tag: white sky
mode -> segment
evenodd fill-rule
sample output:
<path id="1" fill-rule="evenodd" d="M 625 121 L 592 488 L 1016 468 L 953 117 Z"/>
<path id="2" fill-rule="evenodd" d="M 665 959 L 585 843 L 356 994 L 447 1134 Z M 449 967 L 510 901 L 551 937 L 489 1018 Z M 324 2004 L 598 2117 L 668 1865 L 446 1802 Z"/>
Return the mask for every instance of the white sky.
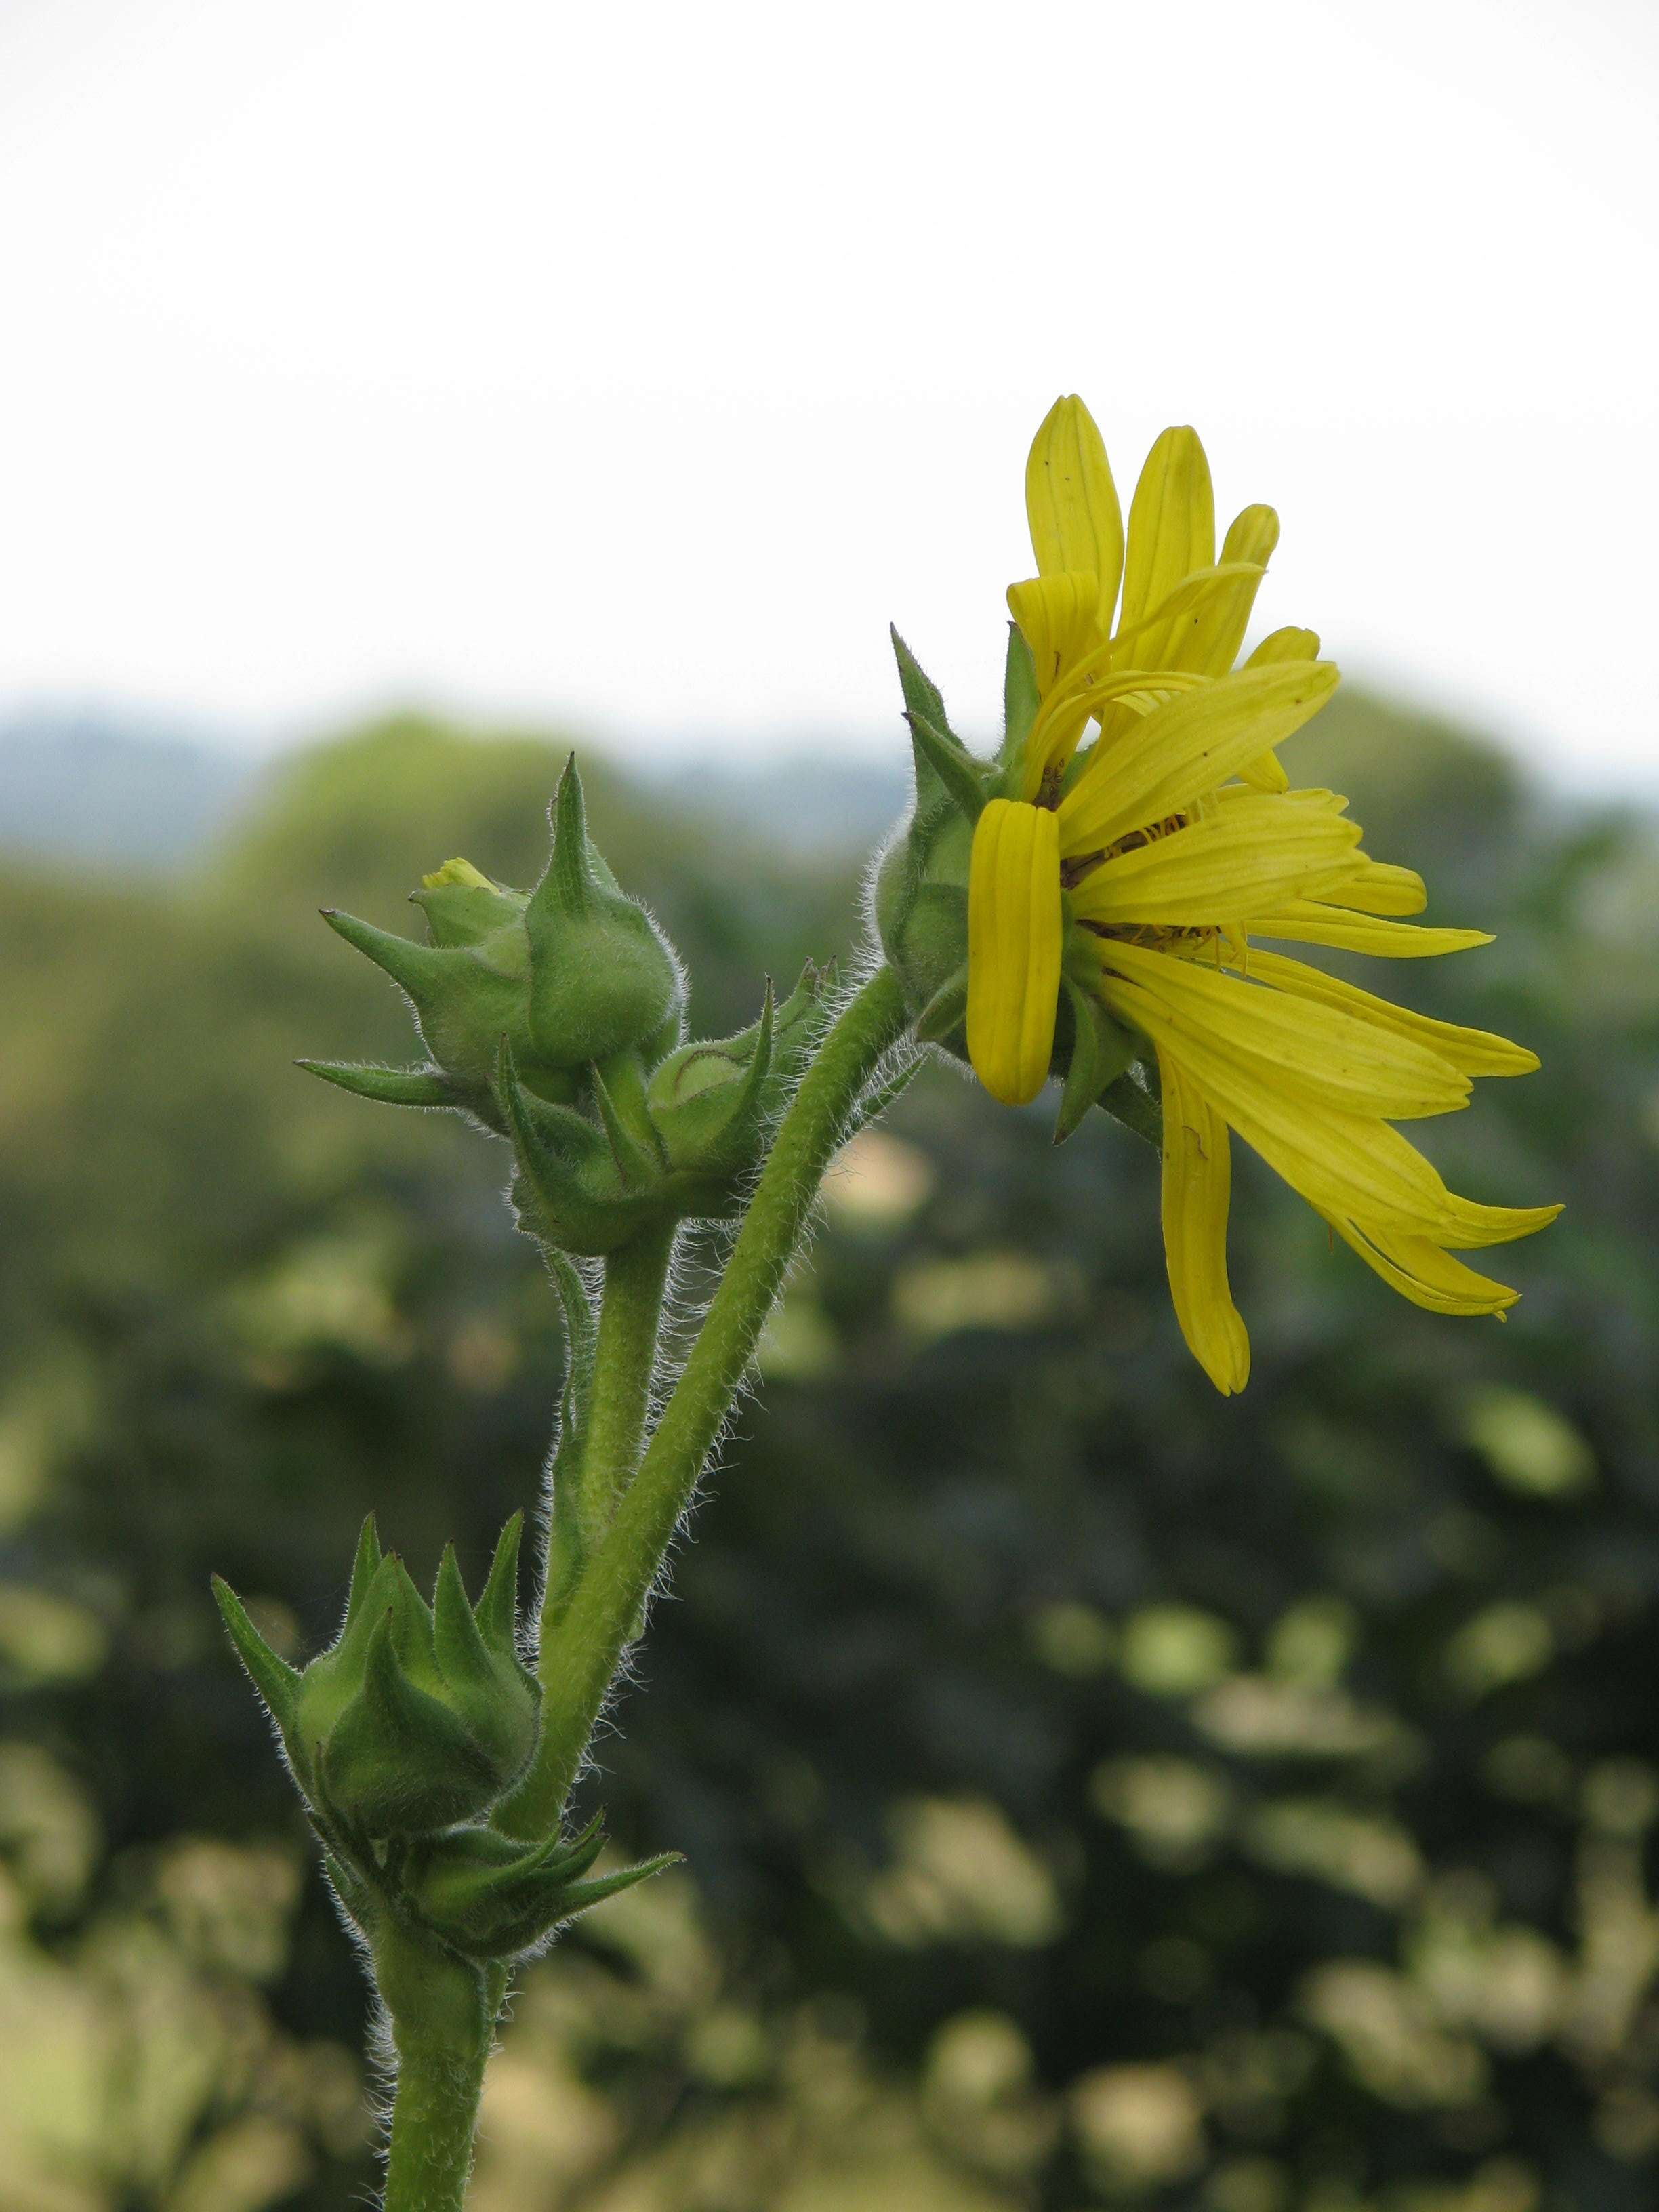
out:
<path id="1" fill-rule="evenodd" d="M 1270 0 L 966 9 L 960 0 L 575 6 L 518 0 L 0 0 L 0 705 L 93 699 L 219 720 L 243 743 L 302 733 L 394 698 L 565 720 L 627 746 L 897 739 L 885 623 L 895 617 L 970 727 L 995 714 L 1006 582 L 1028 571 L 1020 498 L 1025 444 L 1057 391 L 1080 390 L 1102 422 L 1124 490 L 1162 424 L 1191 420 L 1206 436 L 1224 510 L 1266 497 L 1285 521 L 1265 623 L 1307 622 L 1352 670 L 1505 732 L 1562 778 L 1658 788 L 1651 518 L 1659 473 L 1659 8 L 1635 0 L 1391 0 L 1387 9 Z"/>

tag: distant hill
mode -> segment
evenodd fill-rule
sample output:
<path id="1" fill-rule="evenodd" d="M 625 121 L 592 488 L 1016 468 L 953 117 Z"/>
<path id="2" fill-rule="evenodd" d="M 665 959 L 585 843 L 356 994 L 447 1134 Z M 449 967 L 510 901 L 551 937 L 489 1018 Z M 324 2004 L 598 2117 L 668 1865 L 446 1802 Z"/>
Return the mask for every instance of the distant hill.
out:
<path id="1" fill-rule="evenodd" d="M 684 816 L 717 826 L 730 826 L 782 854 L 810 860 L 869 852 L 907 805 L 911 784 L 908 750 L 896 742 L 890 759 L 872 763 L 863 749 L 849 756 L 833 735 L 826 734 L 818 754 L 789 753 L 763 763 L 722 759 L 670 760 L 637 771 L 635 779 L 667 799 Z"/>
<path id="2" fill-rule="evenodd" d="M 272 765 L 114 715 L 40 714 L 0 722 L 0 852 L 81 862 L 113 871 L 167 872 L 193 863 L 267 783 Z M 764 763 L 671 757 L 629 764 L 626 781 L 709 829 L 734 828 L 786 856 L 819 861 L 866 852 L 902 809 L 908 790 L 908 763 L 896 750 L 890 764 L 844 758 L 837 740 L 826 735 L 821 757 L 782 754 Z M 565 740 L 548 738 L 550 793 Z"/>
<path id="3" fill-rule="evenodd" d="M 257 778 L 258 765 L 234 754 L 107 715 L 40 713 L 0 724 L 0 851 L 81 862 L 115 871 L 167 871 L 185 864 L 222 829 Z"/>

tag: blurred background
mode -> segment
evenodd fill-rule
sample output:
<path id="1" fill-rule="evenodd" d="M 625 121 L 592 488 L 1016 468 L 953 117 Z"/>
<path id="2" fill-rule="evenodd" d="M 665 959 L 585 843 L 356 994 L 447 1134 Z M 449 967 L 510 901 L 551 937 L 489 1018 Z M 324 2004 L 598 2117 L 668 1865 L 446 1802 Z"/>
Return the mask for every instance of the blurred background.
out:
<path id="1" fill-rule="evenodd" d="M 906 791 L 885 622 L 896 617 L 969 731 L 992 731 L 1028 437 L 1057 390 L 1090 398 L 1127 488 L 1164 422 L 1200 424 L 1226 511 L 1266 496 L 1285 521 L 1262 624 L 1314 623 L 1352 679 L 1287 763 L 1350 794 L 1374 852 L 1425 871 L 1437 920 L 1496 929 L 1493 947 L 1387 978 L 1413 1005 L 1523 1038 L 1545 1064 L 1425 1137 L 1474 1196 L 1569 1207 L 1501 1269 L 1526 1295 L 1506 1324 L 1437 1320 L 1397 1302 L 1267 1175 L 1241 1166 L 1231 1252 L 1256 1364 L 1242 1400 L 1217 1399 L 1180 1345 L 1164 1283 L 1153 1157 L 1101 1116 L 1067 1146 L 936 1068 L 840 1163 L 742 1417 L 588 1788 L 627 1851 L 679 1848 L 686 1868 L 600 1911 L 526 1978 L 487 2093 L 478 2212 L 1644 2212 L 1659 2172 L 1659 787 L 1651 691 L 1659 36 L 1645 6 L 1299 8 L 1040 6 L 978 27 L 945 8 L 630 9 L 13 0 L 0 9 L 0 2207 L 6 2212 L 336 2212 L 371 2191 L 362 1986 L 206 1588 L 222 1570 L 296 1656 L 331 1633 L 362 1513 L 427 1576 L 451 1534 L 476 1577 L 502 1517 L 534 1496 L 560 1382 L 552 1301 L 501 1206 L 501 1155 L 459 1124 L 362 1105 L 294 1072 L 293 1057 L 405 1058 L 397 997 L 316 921 L 320 902 L 407 927 L 406 890 L 450 854 L 527 883 L 563 750 L 579 744 L 601 846 L 687 957 L 702 1034 L 752 1019 L 762 981 L 855 944 L 860 870 Z"/>

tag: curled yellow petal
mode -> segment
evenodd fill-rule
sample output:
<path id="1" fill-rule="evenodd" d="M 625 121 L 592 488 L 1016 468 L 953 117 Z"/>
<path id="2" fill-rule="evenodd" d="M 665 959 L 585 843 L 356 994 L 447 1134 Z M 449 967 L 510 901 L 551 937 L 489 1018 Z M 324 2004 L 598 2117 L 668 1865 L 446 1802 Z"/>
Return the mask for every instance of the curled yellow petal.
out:
<path id="1" fill-rule="evenodd" d="M 1446 1224 L 1437 1240 L 1452 1249 L 1479 1249 L 1528 1237 L 1550 1224 L 1563 1210 L 1561 1203 L 1520 1208 L 1486 1205 L 1453 1194 L 1449 1199 Z"/>
<path id="2" fill-rule="evenodd" d="M 1123 569 L 1124 537 L 1120 504 L 1100 434 L 1083 402 L 1074 395 L 1058 398 L 1037 431 L 1026 465 L 1026 504 L 1034 551 L 1042 576 L 1067 571 L 1092 574 L 1097 579 L 1097 610 L 1103 630 L 1109 629 Z"/>
<path id="3" fill-rule="evenodd" d="M 1057 817 L 1052 811 L 1017 801 L 994 799 L 982 810 L 975 833 L 969 870 L 967 1037 L 971 1064 L 986 1089 L 1006 1103 L 1022 1104 L 1036 1096 L 1047 1077 L 1053 1048 L 1060 973 L 1063 929 Z"/>
<path id="4" fill-rule="evenodd" d="M 1095 572 L 1065 570 L 1011 585 L 1006 594 L 1009 609 L 1030 650 L 1040 696 L 1046 696 L 1060 679 L 1099 642 L 1097 577 Z"/>
<path id="5" fill-rule="evenodd" d="M 1231 1296 L 1226 1268 L 1225 1243 L 1230 1199 L 1231 1140 L 1225 1123 L 1168 1052 L 1160 1048 L 1158 1060 L 1163 1105 L 1162 1216 L 1167 1267 L 1175 1311 L 1185 1340 L 1218 1389 L 1226 1395 L 1243 1389 L 1249 1370 L 1249 1337 Z"/>
<path id="6" fill-rule="evenodd" d="M 1387 1284 L 1410 1301 L 1431 1311 L 1457 1316 L 1500 1315 L 1518 1300 L 1518 1292 L 1475 1272 L 1426 1238 L 1395 1234 L 1371 1224 L 1360 1224 L 1327 1213 L 1324 1218 Z"/>

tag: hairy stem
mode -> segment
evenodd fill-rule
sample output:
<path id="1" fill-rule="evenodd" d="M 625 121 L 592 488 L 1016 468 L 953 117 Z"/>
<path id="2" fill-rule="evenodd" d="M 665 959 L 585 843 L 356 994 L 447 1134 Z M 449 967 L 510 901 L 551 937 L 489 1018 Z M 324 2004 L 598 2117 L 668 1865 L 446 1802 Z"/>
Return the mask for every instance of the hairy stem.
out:
<path id="1" fill-rule="evenodd" d="M 462 2212 L 472 2160 L 480 2095 L 500 1996 L 483 1972 L 406 1929 L 386 1928 L 372 1944 L 377 1983 L 390 2018 L 398 2066 L 382 2212 Z"/>
<path id="2" fill-rule="evenodd" d="M 474 2137 L 488 2043 L 465 2063 L 447 2053 L 412 2051 L 399 2062 L 383 2212 L 462 2212 L 472 2162 Z"/>
<path id="3" fill-rule="evenodd" d="M 580 1462 L 580 1512 L 585 1550 L 590 1552 L 600 1543 L 637 1464 L 649 1410 L 665 1287 L 674 1237 L 672 1229 L 662 1235 L 641 1237 L 613 1254 L 606 1261 L 587 1416 Z"/>
<path id="4" fill-rule="evenodd" d="M 902 990 L 892 971 L 884 966 L 863 986 L 825 1037 L 781 1122 L 710 1307 L 648 1449 L 541 1656 L 544 1693 L 542 1740 L 532 1772 L 515 1796 L 512 1825 L 521 1832 L 544 1832 L 559 1816 L 622 1655 L 631 1639 L 674 1531 L 753 1358 L 758 1339 L 799 1246 L 822 1179 L 858 1100 L 907 1024 Z"/>

